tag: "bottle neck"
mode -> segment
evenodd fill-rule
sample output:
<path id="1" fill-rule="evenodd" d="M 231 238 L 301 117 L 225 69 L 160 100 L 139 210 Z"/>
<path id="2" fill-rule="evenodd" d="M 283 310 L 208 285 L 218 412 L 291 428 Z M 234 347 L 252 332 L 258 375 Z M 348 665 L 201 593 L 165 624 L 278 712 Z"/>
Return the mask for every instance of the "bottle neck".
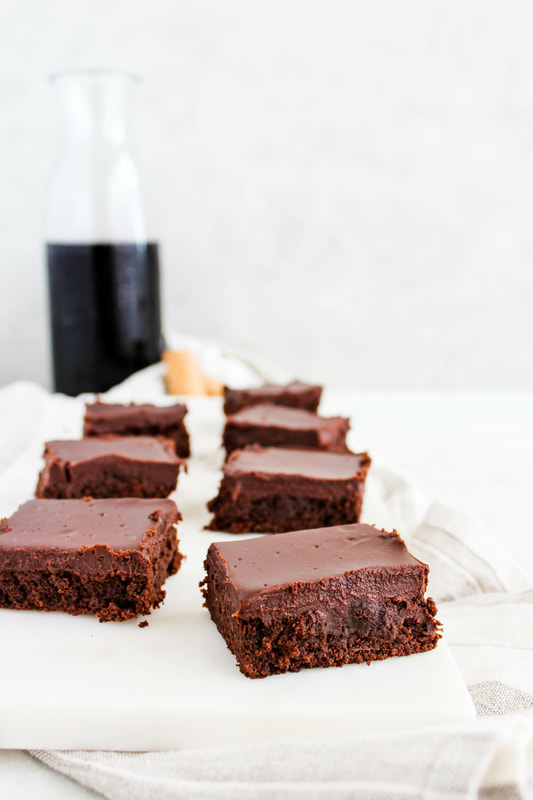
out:
<path id="1" fill-rule="evenodd" d="M 117 73 L 71 73 L 59 76 L 56 80 L 56 87 L 64 120 L 65 142 L 68 146 L 80 146 L 104 148 L 123 148 L 128 146 L 131 117 L 131 109 L 135 84 L 131 77 Z"/>
<path id="2" fill-rule="evenodd" d="M 53 242 L 146 242 L 146 225 L 140 178 L 130 146 L 130 126 L 132 101 L 137 81 L 129 75 L 114 72 L 83 71 L 60 74 L 53 80 L 64 118 L 64 144 L 49 184 L 46 221 L 47 239 Z"/>

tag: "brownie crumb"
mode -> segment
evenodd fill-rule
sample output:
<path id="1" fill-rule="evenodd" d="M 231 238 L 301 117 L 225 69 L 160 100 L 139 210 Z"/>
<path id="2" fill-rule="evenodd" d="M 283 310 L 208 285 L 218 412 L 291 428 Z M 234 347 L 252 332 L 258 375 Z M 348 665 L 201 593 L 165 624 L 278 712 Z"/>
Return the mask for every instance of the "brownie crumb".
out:
<path id="1" fill-rule="evenodd" d="M 149 626 L 149 622 L 146 620 L 144 620 L 140 622 L 139 621 L 138 626 L 140 628 L 145 628 Z"/>

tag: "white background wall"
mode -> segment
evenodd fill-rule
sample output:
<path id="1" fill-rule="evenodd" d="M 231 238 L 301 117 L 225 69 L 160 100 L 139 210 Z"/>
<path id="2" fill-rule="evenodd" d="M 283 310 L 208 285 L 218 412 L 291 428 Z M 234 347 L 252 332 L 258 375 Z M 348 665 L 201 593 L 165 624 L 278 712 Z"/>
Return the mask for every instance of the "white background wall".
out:
<path id="1" fill-rule="evenodd" d="M 60 144 L 60 122 L 46 75 L 55 69 L 73 66 L 116 66 L 141 72 L 146 77 L 138 104 L 136 132 L 164 258 L 164 307 L 166 327 L 253 349 L 301 376 L 359 388 L 533 388 L 533 6 L 529 1 L 345 0 L 0 0 L 0 384 L 23 376 L 49 383 L 45 271 L 42 246 L 42 215 L 46 181 Z"/>

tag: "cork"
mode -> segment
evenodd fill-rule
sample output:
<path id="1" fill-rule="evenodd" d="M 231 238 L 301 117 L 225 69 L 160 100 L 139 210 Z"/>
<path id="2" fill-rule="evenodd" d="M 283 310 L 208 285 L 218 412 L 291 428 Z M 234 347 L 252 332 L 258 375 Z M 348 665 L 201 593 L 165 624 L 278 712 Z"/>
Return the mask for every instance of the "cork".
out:
<path id="1" fill-rule="evenodd" d="M 163 352 L 162 359 L 166 366 L 165 383 L 168 394 L 197 396 L 208 395 L 223 395 L 223 384 L 207 375 L 201 370 L 195 357 L 191 351 L 185 350 L 174 351 L 168 349 Z"/>

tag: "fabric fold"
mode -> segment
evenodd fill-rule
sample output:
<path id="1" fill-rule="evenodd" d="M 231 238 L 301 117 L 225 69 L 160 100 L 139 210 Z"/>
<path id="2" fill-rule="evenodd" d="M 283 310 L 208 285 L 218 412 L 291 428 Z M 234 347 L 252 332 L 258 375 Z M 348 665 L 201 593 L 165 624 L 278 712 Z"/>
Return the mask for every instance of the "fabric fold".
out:
<path id="1" fill-rule="evenodd" d="M 358 736 L 339 742 L 280 743 L 273 745 L 257 745 L 235 749 L 153 753 L 59 752 L 32 751 L 32 755 L 46 764 L 112 800 L 147 800 L 154 797 L 164 800 L 187 799 L 247 800 L 313 798 L 317 800 L 342 800 L 356 797 L 360 800 L 406 800 L 416 797 L 438 800 L 478 797 L 483 788 L 511 785 L 503 782 L 511 780 L 523 798 L 525 784 L 517 770 L 511 775 L 498 769 L 498 757 L 512 738 L 514 748 L 524 750 L 533 742 L 531 732 L 518 722 L 508 721 L 505 725 L 494 727 L 481 724 L 476 727 L 435 729 L 391 735 Z"/>

